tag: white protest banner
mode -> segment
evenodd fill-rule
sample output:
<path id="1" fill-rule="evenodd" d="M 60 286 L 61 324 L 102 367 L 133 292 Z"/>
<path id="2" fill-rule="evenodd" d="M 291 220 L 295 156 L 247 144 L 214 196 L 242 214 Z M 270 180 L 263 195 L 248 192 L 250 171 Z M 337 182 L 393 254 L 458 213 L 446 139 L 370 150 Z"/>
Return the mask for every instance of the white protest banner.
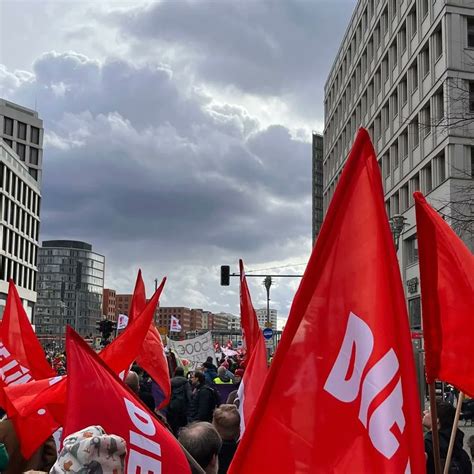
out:
<path id="1" fill-rule="evenodd" d="M 215 355 L 212 340 L 211 331 L 195 338 L 189 339 L 182 341 L 174 341 L 170 339 L 168 341 L 168 347 L 179 356 L 179 358 L 188 360 L 190 362 L 189 369 L 191 370 L 195 370 L 205 362 L 208 356 L 212 356 L 213 360 Z"/>
<path id="2" fill-rule="evenodd" d="M 170 332 L 181 332 L 182 328 L 180 324 L 179 319 L 174 316 L 171 316 L 170 325 Z"/>
<path id="3" fill-rule="evenodd" d="M 124 314 L 120 314 L 118 315 L 117 326 L 117 330 L 125 329 L 127 327 L 129 320 L 128 316 Z"/>

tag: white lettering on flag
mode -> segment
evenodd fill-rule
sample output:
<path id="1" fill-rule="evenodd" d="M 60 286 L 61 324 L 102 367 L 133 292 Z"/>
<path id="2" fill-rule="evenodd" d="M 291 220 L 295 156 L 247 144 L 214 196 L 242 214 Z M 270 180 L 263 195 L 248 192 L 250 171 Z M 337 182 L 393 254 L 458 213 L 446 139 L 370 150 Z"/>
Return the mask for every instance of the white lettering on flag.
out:
<path id="1" fill-rule="evenodd" d="M 14 359 L 4 345 L 0 341 L 0 377 L 3 382 L 7 385 L 15 385 L 25 383 L 29 381 L 33 378 L 29 370 L 19 364 L 17 360 Z"/>
<path id="2" fill-rule="evenodd" d="M 395 423 L 403 434 L 405 426 L 405 418 L 403 412 L 403 395 L 401 378 L 398 374 L 399 364 L 396 354 L 392 348 L 370 368 L 362 381 L 362 375 L 366 368 L 374 347 L 374 335 L 366 322 L 351 312 L 348 321 L 343 341 L 335 362 L 323 388 L 341 402 L 349 403 L 354 402 L 360 393 L 359 419 L 368 432 L 369 437 L 374 447 L 387 459 L 391 459 L 399 447 L 399 442 L 391 430 Z M 395 387 L 377 407 L 368 420 L 368 410 L 371 403 L 388 385 L 397 376 L 398 381 Z M 347 379 L 352 364 L 352 372 Z"/>

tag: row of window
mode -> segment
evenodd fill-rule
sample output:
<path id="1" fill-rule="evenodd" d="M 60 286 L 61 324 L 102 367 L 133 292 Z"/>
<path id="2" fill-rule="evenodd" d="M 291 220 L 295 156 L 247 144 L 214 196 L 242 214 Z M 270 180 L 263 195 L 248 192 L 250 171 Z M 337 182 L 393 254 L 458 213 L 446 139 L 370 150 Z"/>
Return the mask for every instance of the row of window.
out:
<path id="1" fill-rule="evenodd" d="M 6 281 L 13 279 L 16 285 L 20 287 L 25 288 L 32 291 L 36 291 L 36 271 L 26 266 L 3 255 L 0 255 L 0 280 Z"/>
<path id="2" fill-rule="evenodd" d="M 5 226 L 3 226 L 2 239 L 2 250 L 6 253 L 13 255 L 17 258 L 31 265 L 36 266 L 37 245 L 31 242 L 17 233 Z"/>
<path id="3" fill-rule="evenodd" d="M 15 150 L 21 161 L 26 162 L 31 165 L 39 166 L 39 155 L 40 149 L 32 146 L 28 146 L 19 142 L 14 142 L 11 140 L 3 137 L 3 141 L 12 149 L 17 148 Z"/>
<path id="4" fill-rule="evenodd" d="M 2 163 L 0 163 L 0 189 L 11 196 L 12 199 L 16 200 L 32 212 L 35 216 L 39 216 L 40 204 L 41 197 L 10 169 Z"/>
<path id="5" fill-rule="evenodd" d="M 327 110 L 331 110 L 337 99 L 339 92 L 346 82 L 349 73 L 352 69 L 360 48 L 364 42 L 363 37 L 366 31 L 369 31 L 367 19 L 367 14 L 371 19 L 376 8 L 373 1 L 369 1 L 367 6 L 363 13 L 356 29 L 328 94 L 326 105 Z M 371 62 L 374 57 L 374 51 L 377 52 L 384 43 L 385 37 L 388 33 L 390 24 L 399 24 L 395 23 L 398 12 L 398 0 L 390 0 L 383 10 L 371 36 L 367 42 L 367 46 L 359 61 L 355 69 L 365 69 Z M 412 38 L 418 30 L 418 19 L 416 1 L 415 1 L 407 16 L 405 21 L 393 41 L 389 49 L 393 67 L 395 67 L 399 50 L 402 54 L 405 50 L 408 42 L 408 33 Z M 422 0 L 420 5 L 421 9 L 421 17 L 423 21 L 429 10 L 428 0 Z M 388 68 L 388 55 L 386 55 L 387 66 Z M 353 77 L 359 73 L 354 72 Z"/>
<path id="6" fill-rule="evenodd" d="M 0 215 L 3 219 L 4 222 L 10 224 L 17 231 L 38 242 L 39 234 L 39 221 L 28 212 L 4 196 L 0 195 Z"/>
<path id="7" fill-rule="evenodd" d="M 21 140 L 28 141 L 27 135 L 28 127 L 30 130 L 29 137 L 29 141 L 35 144 L 39 145 L 40 141 L 40 129 L 31 125 L 28 125 L 18 120 L 17 122 L 16 138 Z M 14 135 L 14 120 L 8 117 L 4 117 L 4 127 L 3 134 L 13 137 Z"/>
<path id="8" fill-rule="evenodd" d="M 338 134 L 342 143 L 334 145 L 338 154 L 340 149 L 344 150 L 351 142 L 357 128 L 371 108 L 379 94 L 384 89 L 384 85 L 389 82 L 389 60 L 385 58 L 377 69 L 373 77 L 368 83 L 364 92 L 361 96 L 351 116 L 347 121 L 345 128 L 340 132 L 341 125 L 345 122 L 349 107 L 355 97 L 358 97 L 356 89 L 360 86 L 364 88 L 365 84 L 355 78 L 350 82 L 327 127 L 325 135 L 329 148 Z M 391 119 L 395 118 L 407 103 L 409 93 L 414 94 L 418 89 L 420 71 L 423 79 L 430 72 L 430 41 L 436 44 L 435 38 L 441 38 L 434 60 L 437 61 L 442 55 L 442 30 L 440 25 L 431 38 L 428 38 L 419 55 L 412 60 L 407 72 L 403 75 L 391 96 L 387 98 L 375 120 L 383 114 L 384 124 L 387 128 Z M 440 119 L 444 114 L 444 107 L 442 99 L 435 118 Z M 419 64 L 423 65 L 419 71 Z M 403 122 L 405 117 L 400 117 Z"/>

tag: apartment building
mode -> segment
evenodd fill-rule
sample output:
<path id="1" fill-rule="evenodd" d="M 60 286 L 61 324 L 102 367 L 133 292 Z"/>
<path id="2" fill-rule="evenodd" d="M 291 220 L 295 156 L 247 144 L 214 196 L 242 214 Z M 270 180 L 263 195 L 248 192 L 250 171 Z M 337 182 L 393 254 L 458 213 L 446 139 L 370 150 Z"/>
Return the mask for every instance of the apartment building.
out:
<path id="1" fill-rule="evenodd" d="M 474 4 L 466 1 L 432 0 L 360 0 L 356 7 L 325 86 L 325 115 L 323 181 L 323 204 L 326 212 L 359 126 L 367 128 L 374 144 L 383 179 L 387 217 L 404 221 L 398 244 L 398 255 L 407 298 L 411 328 L 416 330 L 421 328 L 419 272 L 413 192 L 419 190 L 425 194 L 428 200 L 458 232 L 469 247 L 473 248 L 472 210 L 466 203 L 474 197 Z M 465 225 L 460 225 L 460 216 L 467 216 Z"/>
<path id="2" fill-rule="evenodd" d="M 272 308 L 270 308 L 270 317 L 269 321 L 266 320 L 268 319 L 267 312 L 267 308 L 265 308 L 255 309 L 258 322 L 260 328 L 265 328 L 268 322 L 271 324 L 271 328 L 275 330 L 277 329 L 277 310 Z"/>
<path id="3" fill-rule="evenodd" d="M 8 281 L 13 278 L 28 316 L 31 320 L 35 303 L 37 298 L 36 285 L 38 241 L 40 217 L 40 191 L 38 183 L 30 174 L 27 167 L 10 147 L 0 140 L 0 318 L 2 317 L 8 293 Z"/>

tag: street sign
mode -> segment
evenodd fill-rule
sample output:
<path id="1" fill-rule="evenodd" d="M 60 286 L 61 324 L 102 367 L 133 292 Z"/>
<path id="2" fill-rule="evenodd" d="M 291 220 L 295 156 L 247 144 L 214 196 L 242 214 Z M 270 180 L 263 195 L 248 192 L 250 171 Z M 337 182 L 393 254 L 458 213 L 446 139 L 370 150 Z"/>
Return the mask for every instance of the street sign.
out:
<path id="1" fill-rule="evenodd" d="M 242 347 L 243 346 L 243 342 L 242 341 L 238 341 L 237 343 L 237 347 Z"/>
<path id="2" fill-rule="evenodd" d="M 269 340 L 273 338 L 273 330 L 270 328 L 265 328 L 263 331 L 263 335 L 266 340 Z"/>

